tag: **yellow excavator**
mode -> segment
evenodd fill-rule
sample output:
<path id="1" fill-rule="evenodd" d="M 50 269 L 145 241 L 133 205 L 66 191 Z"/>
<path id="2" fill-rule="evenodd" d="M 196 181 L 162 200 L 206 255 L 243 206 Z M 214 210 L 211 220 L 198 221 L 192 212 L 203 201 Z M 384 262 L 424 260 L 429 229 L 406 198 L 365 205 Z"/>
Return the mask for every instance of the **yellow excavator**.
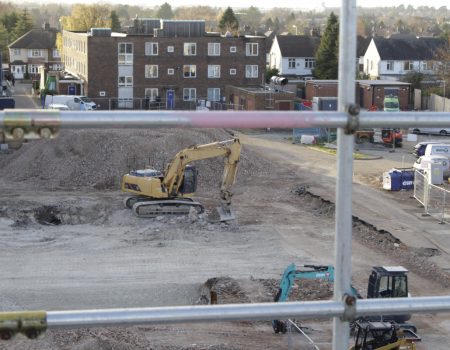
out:
<path id="1" fill-rule="evenodd" d="M 241 150 L 241 145 L 238 137 L 230 140 L 189 147 L 178 152 L 163 172 L 153 169 L 134 170 L 122 177 L 121 190 L 134 195 L 124 199 L 124 203 L 137 217 L 153 217 L 161 215 L 179 215 L 188 214 L 192 208 L 202 213 L 204 209 L 202 205 L 191 198 L 195 193 L 197 186 L 197 176 L 198 172 L 194 166 L 190 164 L 194 161 L 218 157 L 225 157 L 224 170 L 220 190 L 220 205 L 217 210 L 221 221 L 234 220 L 235 216 L 231 208 L 231 201 L 232 193 L 230 189 L 235 181 Z"/>

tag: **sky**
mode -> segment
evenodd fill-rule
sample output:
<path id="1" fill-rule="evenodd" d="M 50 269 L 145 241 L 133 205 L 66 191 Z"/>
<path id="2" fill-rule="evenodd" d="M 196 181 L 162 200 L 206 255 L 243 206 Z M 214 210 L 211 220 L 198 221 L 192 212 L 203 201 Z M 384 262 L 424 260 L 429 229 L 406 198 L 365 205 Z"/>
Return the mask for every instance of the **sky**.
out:
<path id="1" fill-rule="evenodd" d="M 321 10 L 325 7 L 339 7 L 343 1 L 337 0 L 314 0 L 310 1 L 288 0 L 229 0 L 221 2 L 212 2 L 209 0 L 159 0 L 155 1 L 141 0 L 72 0 L 71 3 L 88 3 L 92 4 L 99 3 L 107 3 L 135 5 L 153 7 L 167 2 L 173 7 L 195 5 L 206 5 L 214 7 L 225 7 L 230 6 L 233 8 L 246 8 L 251 6 L 255 6 L 262 9 L 269 9 L 275 7 L 283 7 L 301 10 L 307 10 L 312 9 Z M 440 7 L 445 6 L 450 9 L 450 0 L 430 0 L 426 1 L 420 0 L 367 0 L 357 0 L 357 6 L 366 7 L 387 7 L 398 6 L 402 4 L 406 6 L 411 5 L 416 8 L 420 6 Z M 40 0 L 39 3 L 67 3 L 63 0 Z M 23 3 L 23 0 L 8 0 L 13 3 Z M 36 0 L 28 0 L 32 2 Z"/>

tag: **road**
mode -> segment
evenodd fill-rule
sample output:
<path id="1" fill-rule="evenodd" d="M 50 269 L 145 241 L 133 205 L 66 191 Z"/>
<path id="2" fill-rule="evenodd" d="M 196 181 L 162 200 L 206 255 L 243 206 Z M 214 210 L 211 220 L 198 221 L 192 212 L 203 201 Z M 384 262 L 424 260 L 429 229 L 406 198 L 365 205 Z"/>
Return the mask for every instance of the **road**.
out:
<path id="1" fill-rule="evenodd" d="M 40 107 L 36 98 L 32 97 L 31 92 L 31 84 L 27 83 L 23 83 L 20 81 L 16 81 L 15 85 L 12 89 L 11 92 L 16 104 L 16 108 L 36 109 Z"/>

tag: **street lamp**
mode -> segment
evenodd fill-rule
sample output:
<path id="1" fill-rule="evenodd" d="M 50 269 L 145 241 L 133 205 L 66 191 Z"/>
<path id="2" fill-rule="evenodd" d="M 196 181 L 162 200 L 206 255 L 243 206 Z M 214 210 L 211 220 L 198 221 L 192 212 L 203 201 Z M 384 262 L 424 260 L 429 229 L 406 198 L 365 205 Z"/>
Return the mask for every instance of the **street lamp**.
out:
<path id="1" fill-rule="evenodd" d="M 295 35 L 298 35 L 297 26 L 296 25 L 292 25 L 293 28 L 295 28 Z"/>

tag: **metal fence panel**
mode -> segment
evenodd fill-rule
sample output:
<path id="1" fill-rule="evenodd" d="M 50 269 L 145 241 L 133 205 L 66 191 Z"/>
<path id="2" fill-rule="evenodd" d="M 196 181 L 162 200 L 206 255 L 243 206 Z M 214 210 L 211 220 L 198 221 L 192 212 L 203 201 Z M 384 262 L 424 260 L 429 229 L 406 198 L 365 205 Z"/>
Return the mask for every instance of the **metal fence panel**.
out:
<path id="1" fill-rule="evenodd" d="M 427 197 L 428 186 L 427 185 L 427 180 L 425 174 L 417 170 L 416 170 L 414 174 L 414 198 L 420 202 L 424 207 L 426 207 Z"/>

